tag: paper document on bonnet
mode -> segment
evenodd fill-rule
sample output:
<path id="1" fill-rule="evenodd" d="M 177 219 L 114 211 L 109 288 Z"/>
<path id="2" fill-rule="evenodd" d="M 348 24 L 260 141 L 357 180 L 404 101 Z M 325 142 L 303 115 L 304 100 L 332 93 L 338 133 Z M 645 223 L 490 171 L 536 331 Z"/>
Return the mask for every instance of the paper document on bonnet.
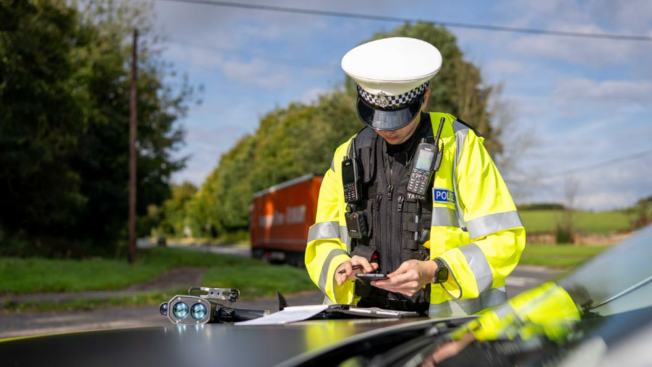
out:
<path id="1" fill-rule="evenodd" d="M 328 308 L 328 305 L 312 305 L 310 306 L 299 306 L 287 307 L 282 310 L 271 315 L 252 320 L 234 323 L 237 325 L 275 325 L 306 320 L 322 312 Z"/>

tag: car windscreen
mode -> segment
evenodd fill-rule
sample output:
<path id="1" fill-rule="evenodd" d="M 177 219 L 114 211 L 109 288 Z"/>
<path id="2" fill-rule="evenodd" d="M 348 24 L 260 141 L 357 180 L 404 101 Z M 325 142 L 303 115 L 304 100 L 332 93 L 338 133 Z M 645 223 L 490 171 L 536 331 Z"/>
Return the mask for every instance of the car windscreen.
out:
<path id="1" fill-rule="evenodd" d="M 648 307 L 652 306 L 652 266 L 650 262 L 652 258 L 652 225 L 634 233 L 624 241 L 614 246 L 597 257 L 588 262 L 557 282 L 562 287 L 570 293 L 577 292 L 584 292 L 587 298 L 585 307 L 592 312 L 604 316 Z"/>

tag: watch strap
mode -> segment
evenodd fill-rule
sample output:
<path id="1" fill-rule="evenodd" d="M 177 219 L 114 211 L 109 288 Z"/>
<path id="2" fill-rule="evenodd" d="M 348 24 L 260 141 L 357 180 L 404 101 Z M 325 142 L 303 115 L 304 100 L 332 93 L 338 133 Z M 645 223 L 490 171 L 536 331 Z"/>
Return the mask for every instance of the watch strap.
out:
<path id="1" fill-rule="evenodd" d="M 439 258 L 434 259 L 435 264 L 436 262 L 437 268 L 434 275 L 433 283 L 440 284 L 438 283 L 443 283 L 448 280 L 449 274 L 449 270 L 445 262 L 440 258 Z"/>

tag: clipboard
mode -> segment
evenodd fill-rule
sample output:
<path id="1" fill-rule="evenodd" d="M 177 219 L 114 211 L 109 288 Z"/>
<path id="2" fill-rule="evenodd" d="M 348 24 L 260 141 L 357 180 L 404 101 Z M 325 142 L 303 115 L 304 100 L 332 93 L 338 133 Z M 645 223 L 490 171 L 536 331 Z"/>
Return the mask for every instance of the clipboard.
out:
<path id="1" fill-rule="evenodd" d="M 405 311 L 391 310 L 374 307 L 367 308 L 363 307 L 358 307 L 353 305 L 339 304 L 330 305 L 322 312 L 314 317 L 315 318 L 334 318 L 351 318 L 352 316 L 356 318 L 401 318 L 420 317 L 419 313 L 415 311 Z"/>

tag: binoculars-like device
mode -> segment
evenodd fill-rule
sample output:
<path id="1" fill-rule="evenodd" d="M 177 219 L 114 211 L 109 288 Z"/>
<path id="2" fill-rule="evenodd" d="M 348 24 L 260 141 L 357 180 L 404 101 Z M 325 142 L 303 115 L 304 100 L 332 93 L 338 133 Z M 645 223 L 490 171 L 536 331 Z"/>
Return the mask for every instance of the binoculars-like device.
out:
<path id="1" fill-rule="evenodd" d="M 184 325 L 192 325 L 210 323 L 224 323 L 251 320 L 267 315 L 270 311 L 262 310 L 239 309 L 231 306 L 240 297 L 240 293 L 239 289 L 225 288 L 191 287 L 188 292 L 188 295 L 176 295 L 170 301 L 162 303 L 159 307 L 159 311 L 163 316 L 167 316 L 173 324 Z M 230 305 L 225 307 L 221 302 L 228 301 Z"/>

